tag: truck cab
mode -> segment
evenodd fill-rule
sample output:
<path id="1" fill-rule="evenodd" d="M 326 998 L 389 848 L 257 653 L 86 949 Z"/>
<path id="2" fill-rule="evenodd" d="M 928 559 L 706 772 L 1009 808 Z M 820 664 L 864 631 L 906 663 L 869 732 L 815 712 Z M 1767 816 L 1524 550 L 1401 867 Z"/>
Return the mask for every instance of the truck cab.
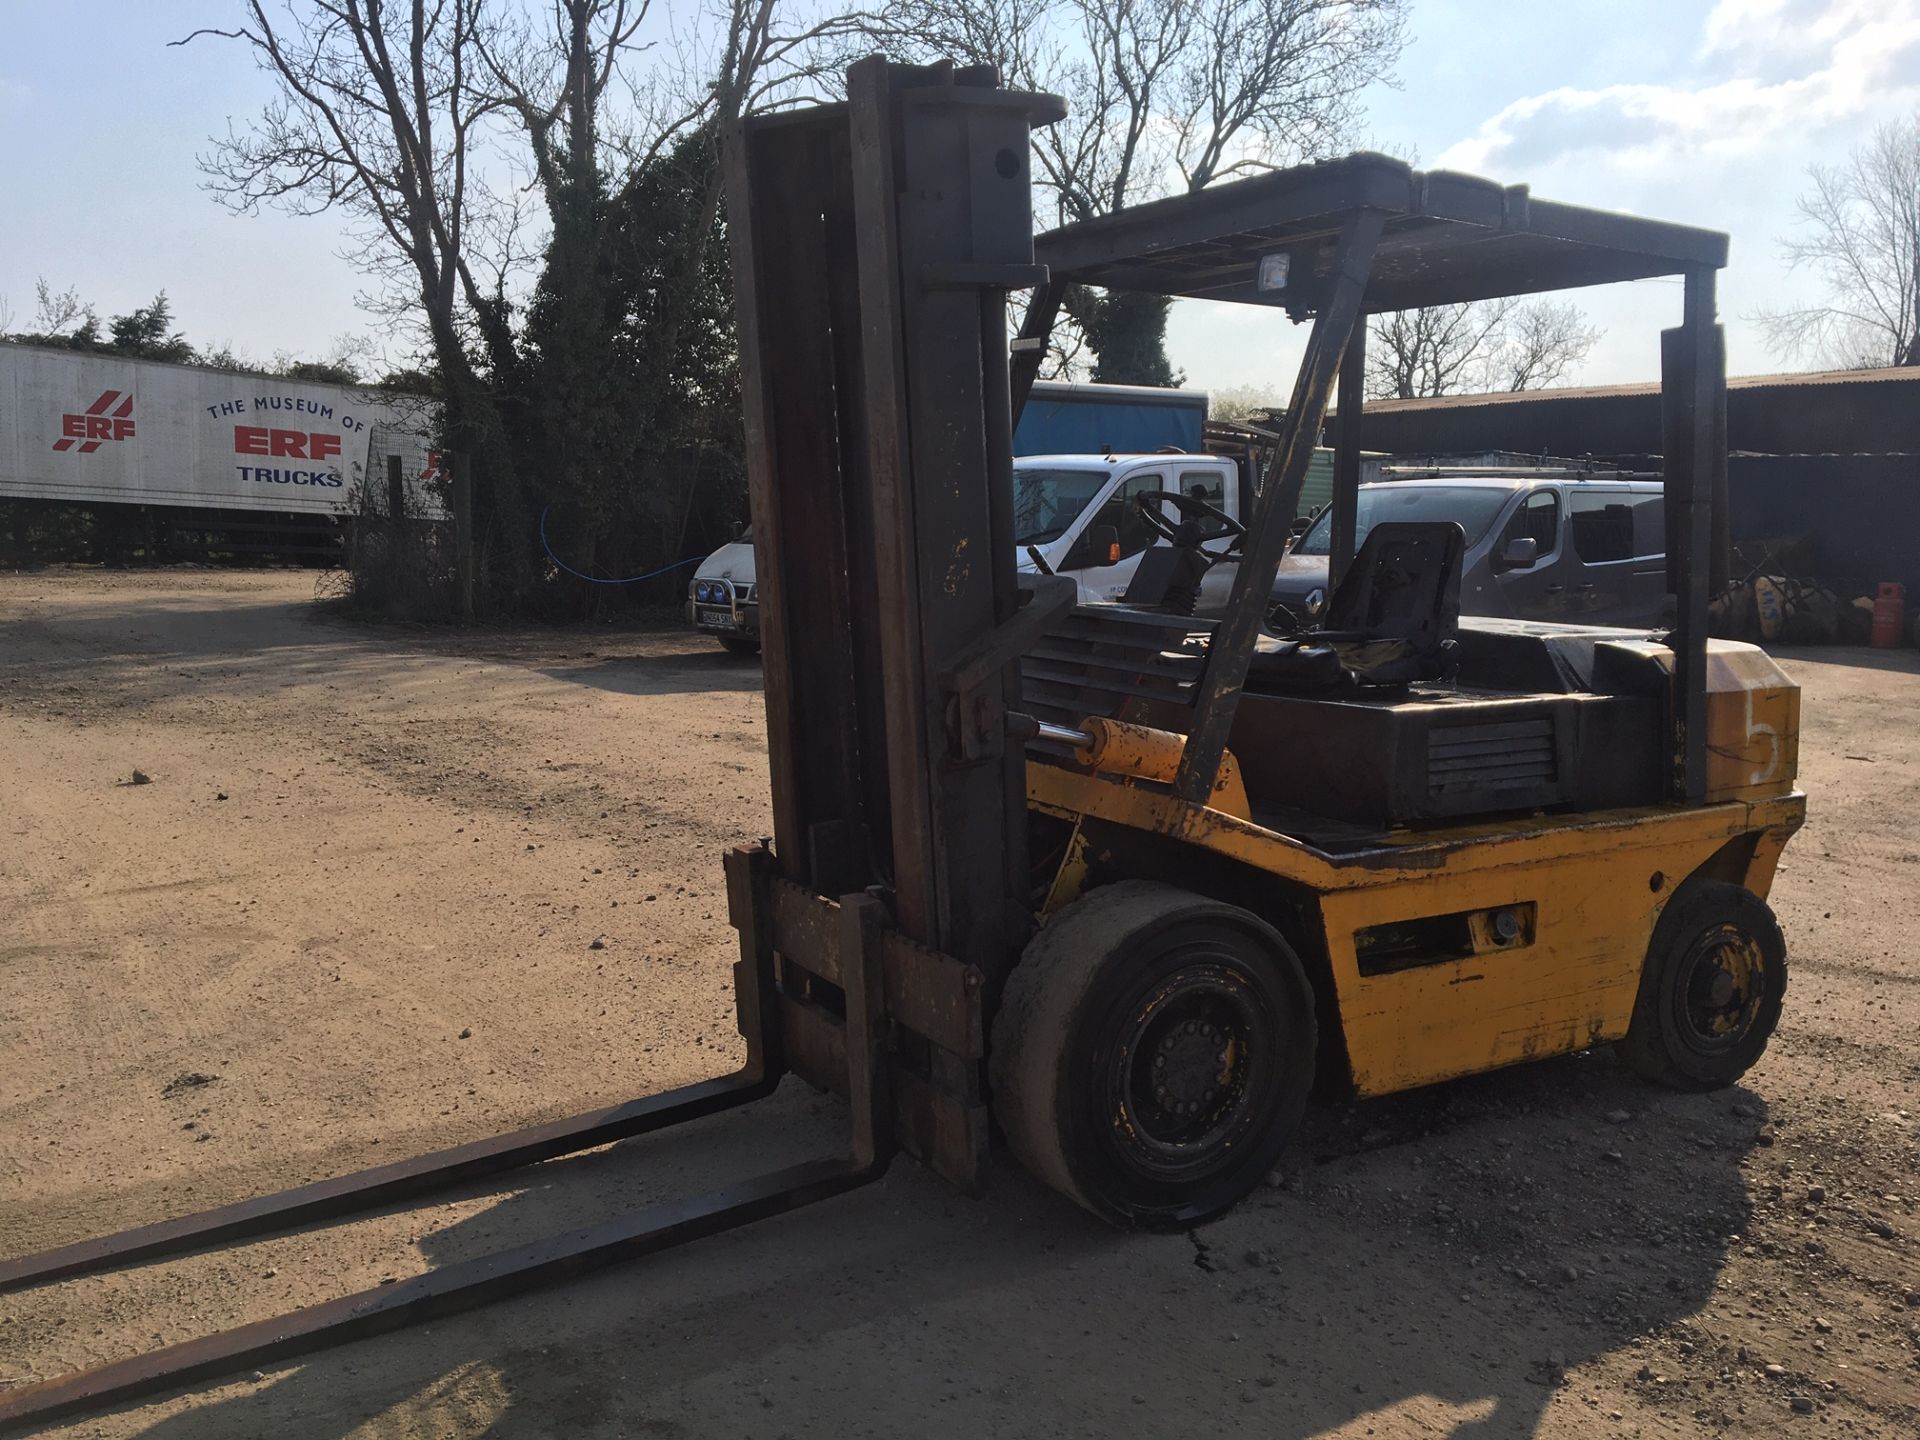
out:
<path id="1" fill-rule="evenodd" d="M 1028 574 L 1042 569 L 1073 577 L 1080 586 L 1080 603 L 1111 603 L 1122 599 L 1144 552 L 1159 540 L 1140 511 L 1137 497 L 1159 491 L 1187 494 L 1206 501 L 1236 520 L 1244 520 L 1239 470 L 1232 459 L 1202 454 L 1156 452 L 1151 454 L 1025 456 L 1014 464 L 1014 523 L 1019 568 Z M 1223 552 L 1232 538 L 1224 532 L 1206 542 L 1207 548 Z M 1203 587 L 1203 607 L 1215 586 Z"/>

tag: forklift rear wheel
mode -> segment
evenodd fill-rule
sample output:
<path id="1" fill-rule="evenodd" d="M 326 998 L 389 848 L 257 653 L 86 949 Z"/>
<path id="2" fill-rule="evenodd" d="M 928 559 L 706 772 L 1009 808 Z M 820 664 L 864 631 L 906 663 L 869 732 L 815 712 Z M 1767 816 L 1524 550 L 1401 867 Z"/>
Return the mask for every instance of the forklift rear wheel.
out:
<path id="1" fill-rule="evenodd" d="M 1262 1180 L 1299 1124 L 1314 1076 L 1316 1035 L 1312 989 L 1296 953 L 1272 927 L 1246 910 L 1155 882 L 1126 881 L 1094 891 L 1049 919 L 1010 976 L 993 1029 L 989 1063 L 995 1114 L 1015 1155 L 1036 1177 L 1100 1217 L 1128 1226 L 1178 1229 L 1225 1212 Z"/>
<path id="2" fill-rule="evenodd" d="M 1736 1082 L 1761 1056 L 1780 1016 L 1787 980 L 1785 942 L 1767 903 L 1739 885 L 1699 879 L 1684 885 L 1669 903 L 1656 924 L 1628 1033 L 1618 1045 L 1623 1060 L 1641 1076 L 1675 1089 L 1704 1092 Z"/>

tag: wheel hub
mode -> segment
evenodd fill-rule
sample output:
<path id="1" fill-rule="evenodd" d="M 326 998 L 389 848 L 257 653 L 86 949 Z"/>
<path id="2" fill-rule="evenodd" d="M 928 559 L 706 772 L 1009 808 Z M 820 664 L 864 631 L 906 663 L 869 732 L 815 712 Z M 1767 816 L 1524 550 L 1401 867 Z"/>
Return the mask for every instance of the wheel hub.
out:
<path id="1" fill-rule="evenodd" d="M 1142 1168 L 1172 1176 L 1217 1162 L 1217 1151 L 1253 1123 L 1255 1107 L 1249 1085 L 1264 1014 L 1239 976 L 1207 957 L 1143 995 L 1132 1007 L 1116 1041 L 1103 1108 L 1113 1120 L 1115 1140 Z"/>
<path id="2" fill-rule="evenodd" d="M 1186 1020 L 1162 1037 L 1153 1054 L 1151 1089 L 1161 1108 L 1182 1117 L 1212 1107 L 1217 1102 L 1230 1070 L 1230 1038 L 1209 1020 Z"/>
<path id="3" fill-rule="evenodd" d="M 1698 937 L 1687 960 L 1682 1007 L 1687 1027 L 1704 1047 L 1719 1047 L 1736 1042 L 1757 1016 L 1764 980 L 1764 958 L 1754 939 L 1732 925 L 1721 925 Z"/>

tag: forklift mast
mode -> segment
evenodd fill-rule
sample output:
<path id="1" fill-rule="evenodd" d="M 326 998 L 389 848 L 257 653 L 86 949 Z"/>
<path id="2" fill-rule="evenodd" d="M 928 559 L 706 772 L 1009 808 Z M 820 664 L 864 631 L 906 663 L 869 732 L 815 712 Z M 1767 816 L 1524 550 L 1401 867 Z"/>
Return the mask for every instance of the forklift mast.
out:
<path id="1" fill-rule="evenodd" d="M 1009 971 L 1030 933 L 1023 748 L 1006 730 L 1019 693 L 1018 657 L 1037 620 L 1060 609 L 1059 595 L 1022 614 L 1014 566 L 1006 293 L 1036 284 L 1029 175 L 1030 129 L 1065 115 L 1058 98 L 998 89 L 991 71 L 895 65 L 876 55 L 851 67 L 846 103 L 748 120 L 729 135 L 728 178 L 749 477 L 762 610 L 774 836 L 757 915 L 733 915 L 776 952 L 785 1065 L 823 1088 L 844 1088 L 845 1003 L 830 946 L 808 946 L 805 935 L 832 931 L 837 898 L 872 891 L 889 917 L 884 967 L 893 1013 L 921 1062 L 898 1075 L 901 1144 L 956 1180 L 974 1186 L 986 1151 L 979 993 Z"/>

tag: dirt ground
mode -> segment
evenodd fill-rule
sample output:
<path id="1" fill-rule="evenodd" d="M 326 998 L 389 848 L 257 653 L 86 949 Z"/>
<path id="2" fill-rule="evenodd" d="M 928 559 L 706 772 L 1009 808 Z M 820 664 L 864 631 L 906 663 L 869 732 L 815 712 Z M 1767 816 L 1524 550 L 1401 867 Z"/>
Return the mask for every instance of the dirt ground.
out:
<path id="1" fill-rule="evenodd" d="M 68 1436 L 239 1437 L 1322 1436 L 1920 1436 L 1920 657 L 1833 650 L 1785 658 L 1805 689 L 1802 775 L 1812 812 L 1774 891 L 1793 959 L 1787 1013 L 1769 1054 L 1738 1090 L 1686 1098 L 1639 1085 L 1606 1052 L 1573 1057 L 1352 1108 L 1321 1108 L 1276 1181 L 1223 1221 L 1184 1236 L 1110 1234 L 1003 1164 L 986 1199 L 965 1199 L 904 1160 L 877 1187 L 567 1287 L 56 1430 Z M 0 1253 L 25 1252 L 689 1082 L 735 1063 L 721 851 L 769 828 L 758 670 L 681 633 L 444 635 L 351 627 L 315 613 L 312 578 L 296 574 L 104 575 L 76 570 L 0 578 Z M 460 1191 L 427 1206 L 0 1299 L 0 1387 L 13 1386 L 514 1244 L 836 1147 L 844 1114 L 793 1080 L 761 1107 Z"/>

